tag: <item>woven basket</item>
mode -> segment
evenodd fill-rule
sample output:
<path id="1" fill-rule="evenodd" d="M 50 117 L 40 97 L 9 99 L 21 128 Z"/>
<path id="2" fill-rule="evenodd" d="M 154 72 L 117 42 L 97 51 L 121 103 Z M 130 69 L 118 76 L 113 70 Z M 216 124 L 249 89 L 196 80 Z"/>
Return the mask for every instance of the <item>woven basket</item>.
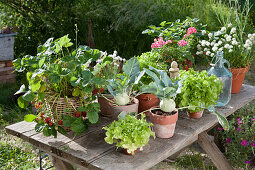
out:
<path id="1" fill-rule="evenodd" d="M 48 110 L 51 111 L 53 117 L 55 122 L 59 122 L 58 121 L 63 119 L 63 115 L 67 115 L 72 116 L 72 114 L 76 113 L 76 111 L 79 106 L 78 100 L 76 100 L 73 98 L 54 98 L 48 102 Z M 70 130 L 70 129 L 63 126 L 62 127 L 66 130 Z"/>

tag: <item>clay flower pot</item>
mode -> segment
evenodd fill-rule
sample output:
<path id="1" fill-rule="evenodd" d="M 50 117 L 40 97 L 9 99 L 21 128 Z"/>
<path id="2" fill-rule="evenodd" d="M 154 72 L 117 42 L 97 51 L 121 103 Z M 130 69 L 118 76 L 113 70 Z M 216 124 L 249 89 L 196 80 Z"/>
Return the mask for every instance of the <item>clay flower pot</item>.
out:
<path id="1" fill-rule="evenodd" d="M 112 117 L 111 108 L 110 102 L 103 97 L 99 95 L 98 98 L 98 102 L 100 105 L 100 114 L 107 117 Z M 113 96 L 110 94 L 101 94 L 103 95 L 107 98 L 111 100 L 113 100 Z"/>
<path id="2" fill-rule="evenodd" d="M 248 66 L 244 68 L 230 69 L 229 69 L 232 74 L 232 93 L 239 93 L 241 89 L 243 81 L 244 81 L 245 76 L 248 71 L 249 67 Z"/>
<path id="3" fill-rule="evenodd" d="M 128 150 L 123 148 L 123 152 L 127 155 L 133 156 L 132 155 L 132 154 L 127 152 L 127 151 Z M 137 153 L 138 149 L 137 148 L 134 152 L 134 155 Z"/>
<path id="4" fill-rule="evenodd" d="M 203 110 L 199 112 L 190 112 L 188 111 L 187 113 L 190 118 L 196 118 L 194 119 L 201 118 L 202 117 L 204 110 Z"/>
<path id="5" fill-rule="evenodd" d="M 159 105 L 159 97 L 158 99 L 155 95 L 151 94 L 140 94 L 140 95 L 136 97 L 139 101 L 139 103 L 138 112 L 140 113 L 151 108 L 156 107 Z M 146 116 L 148 116 L 149 112 L 150 111 L 146 112 L 145 111 Z"/>
<path id="6" fill-rule="evenodd" d="M 175 111 L 176 113 L 172 115 L 167 116 L 163 115 L 158 115 L 151 112 L 150 113 L 150 119 L 153 124 L 154 124 L 153 129 L 155 133 L 158 138 L 169 138 L 173 136 L 174 134 L 176 123 L 178 119 L 178 110 L 176 109 Z"/>
<path id="7" fill-rule="evenodd" d="M 138 109 L 139 103 L 138 99 L 135 98 L 133 101 L 133 103 L 123 106 L 120 106 L 114 105 L 111 103 L 109 103 L 109 109 L 112 115 L 112 118 L 116 120 L 118 119 L 118 115 L 123 111 L 125 111 L 128 115 L 128 113 L 133 112 L 138 113 Z"/>

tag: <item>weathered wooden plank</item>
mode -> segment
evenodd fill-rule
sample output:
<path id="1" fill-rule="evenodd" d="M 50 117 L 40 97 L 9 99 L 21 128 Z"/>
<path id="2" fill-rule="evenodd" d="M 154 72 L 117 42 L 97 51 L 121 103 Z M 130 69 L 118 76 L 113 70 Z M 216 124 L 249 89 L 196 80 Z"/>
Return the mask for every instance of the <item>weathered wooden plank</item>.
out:
<path id="1" fill-rule="evenodd" d="M 142 151 L 137 152 L 137 154 L 133 156 L 126 155 L 122 153 L 121 149 L 120 148 L 117 152 L 115 148 L 111 149 L 111 152 L 101 157 L 94 160 L 90 163 L 89 168 L 96 167 L 103 169 L 147 169 L 151 167 L 161 161 L 169 157 L 169 155 L 176 153 L 179 148 L 182 147 L 189 145 L 195 141 L 193 136 L 185 136 L 177 134 L 173 134 L 175 135 L 170 139 L 162 139 L 156 138 L 155 140 L 151 139 L 148 144 L 144 147 Z"/>
<path id="2" fill-rule="evenodd" d="M 34 122 L 30 123 L 23 121 L 21 122 L 20 122 L 10 125 L 6 127 L 5 128 L 7 133 L 8 133 L 15 136 L 20 137 L 22 133 L 28 132 L 30 131 L 34 131 L 35 124 Z"/>
<path id="3" fill-rule="evenodd" d="M 64 161 L 53 156 L 50 156 L 51 161 L 56 169 L 57 170 L 74 170 L 73 166 L 71 164 Z"/>
<path id="4" fill-rule="evenodd" d="M 232 170 L 233 168 L 229 163 L 225 157 L 221 152 L 214 142 L 210 139 L 209 135 L 205 132 L 204 132 L 200 134 L 199 134 L 198 138 L 198 142 L 199 144 L 212 160 L 215 166 L 220 170 Z"/>

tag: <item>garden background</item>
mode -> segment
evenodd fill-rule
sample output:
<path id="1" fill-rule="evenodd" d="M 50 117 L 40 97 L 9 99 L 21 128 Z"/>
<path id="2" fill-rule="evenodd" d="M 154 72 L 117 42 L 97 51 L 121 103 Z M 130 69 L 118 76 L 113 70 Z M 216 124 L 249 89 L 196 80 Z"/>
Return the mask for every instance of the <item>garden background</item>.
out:
<path id="1" fill-rule="evenodd" d="M 232 15 L 236 15 L 229 13 L 228 6 L 223 4 L 228 2 L 228 0 L 143 0 L 138 1 L 134 0 L 97 0 L 99 1 L 89 0 L 85 1 L 79 0 L 60 0 L 50 1 L 46 0 L 30 1 L 26 0 L 22 1 L 14 0 L 10 1 L 6 0 L 0 0 L 0 29 L 8 26 L 13 28 L 13 30 L 17 30 L 18 34 L 15 39 L 15 58 L 21 58 L 27 54 L 36 55 L 36 49 L 38 45 L 44 43 L 48 38 L 52 37 L 57 38 L 68 34 L 73 41 L 77 40 L 78 44 L 86 44 L 94 48 L 111 53 L 115 50 L 118 51 L 118 55 L 127 59 L 151 50 L 150 46 L 153 41 L 151 37 L 141 33 L 150 25 L 158 25 L 163 21 L 174 21 L 178 19 L 184 20 L 188 16 L 192 18 L 199 18 L 202 23 L 207 25 L 208 30 L 216 30 L 223 26 L 218 19 L 218 15 L 223 16 Z M 0 166 L 4 169 L 29 169 L 38 168 L 38 150 L 30 145 L 16 138 L 7 135 L 4 130 L 4 126 L 23 120 L 24 115 L 32 111 L 29 109 L 20 109 L 16 103 L 16 99 L 13 95 L 24 82 L 24 75 L 17 73 L 17 83 L 14 85 L 5 84 L 0 86 Z M 186 150 L 174 163 L 168 161 L 160 163 L 155 168 L 168 168 L 172 167 L 179 168 L 214 168 L 207 156 L 199 151 L 195 148 Z M 232 117 L 236 118 L 245 115 L 253 114 L 255 107 L 251 104 L 245 108 L 239 111 Z M 246 77 L 246 83 L 255 85 L 254 79 L 255 75 L 254 66 L 252 66 Z M 255 19 L 255 7 L 253 4 L 250 14 L 250 25 L 246 29 L 254 29 Z M 235 166 L 245 168 L 246 164 L 240 164 L 234 162 Z M 44 162 L 44 167 L 51 165 L 47 158 Z M 78 27 L 78 36 L 76 39 L 75 28 L 76 23 Z M 239 0 L 240 5 L 244 4 L 245 0 Z M 216 128 L 214 133 L 219 134 Z"/>

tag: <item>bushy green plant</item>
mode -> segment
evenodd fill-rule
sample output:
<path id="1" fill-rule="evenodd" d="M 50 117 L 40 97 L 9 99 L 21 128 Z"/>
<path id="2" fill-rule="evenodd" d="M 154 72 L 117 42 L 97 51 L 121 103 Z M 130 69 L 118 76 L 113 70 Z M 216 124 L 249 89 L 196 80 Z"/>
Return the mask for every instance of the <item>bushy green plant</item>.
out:
<path id="1" fill-rule="evenodd" d="M 242 114 L 237 114 L 232 116 L 232 119 L 228 122 L 230 122 L 230 129 L 228 132 L 223 130 L 222 127 L 218 127 L 218 137 L 222 142 L 223 145 L 225 149 L 225 154 L 229 160 L 231 164 L 232 165 L 236 167 L 249 168 L 255 167 L 255 140 L 254 136 L 255 132 L 255 123 L 254 108 L 250 111 L 249 111 L 242 109 Z"/>
<path id="2" fill-rule="evenodd" d="M 205 71 L 199 72 L 192 69 L 188 70 L 190 71 L 181 71 L 180 73 L 180 77 L 181 79 L 186 78 L 183 82 L 182 88 L 182 92 L 178 95 L 178 103 L 180 107 L 197 106 L 201 106 L 199 107 L 191 107 L 187 109 L 191 112 L 197 112 L 202 110 L 211 106 L 215 106 L 219 97 L 220 93 L 223 89 L 223 85 L 221 81 L 214 75 L 208 76 L 208 73 Z"/>
<path id="3" fill-rule="evenodd" d="M 86 128 L 88 121 L 95 124 L 98 120 L 99 103 L 93 103 L 95 98 L 92 86 L 95 84 L 101 84 L 103 83 L 100 77 L 94 77 L 92 73 L 94 67 L 90 67 L 90 63 L 97 60 L 102 53 L 98 50 L 93 50 L 86 46 L 79 46 L 75 51 L 69 51 L 69 47 L 73 45 L 67 35 L 53 41 L 53 37 L 37 48 L 38 54 L 34 56 L 27 55 L 21 59 L 19 58 L 13 61 L 16 71 L 26 73 L 28 84 L 29 82 L 29 87 L 21 86 L 19 91 L 15 94 L 26 93 L 18 98 L 18 103 L 21 108 L 27 107 L 30 102 L 35 104 L 36 109 L 38 109 L 38 117 L 32 114 L 25 116 L 25 120 L 30 122 L 35 121 L 37 122 L 36 129 L 39 132 L 43 130 L 44 135 L 47 136 L 53 135 L 55 138 L 57 134 L 57 130 L 64 134 L 63 128 L 59 125 L 65 125 L 78 134 L 82 133 Z M 79 102 L 79 108 L 74 110 L 78 111 L 76 115 L 72 117 L 65 114 L 65 117 L 61 117 L 53 118 L 52 113 L 52 106 L 62 98 L 70 105 L 69 100 L 70 97 L 76 98 L 77 102 Z M 83 120 L 81 112 L 86 112 L 86 116 L 88 116 L 88 120 Z"/>
<path id="4" fill-rule="evenodd" d="M 147 123 L 145 118 L 145 114 L 141 114 L 141 119 L 139 119 L 134 116 L 130 115 L 126 115 L 126 113 L 124 113 L 125 117 L 124 118 L 120 118 L 118 121 L 114 121 L 109 125 L 105 127 L 102 128 L 106 130 L 106 134 L 105 141 L 110 144 L 116 143 L 116 146 L 119 147 L 126 149 L 128 153 L 134 154 L 135 150 L 136 151 L 139 147 L 141 151 L 143 148 L 149 141 L 150 136 L 153 136 L 155 140 L 155 134 L 151 129 L 152 123 Z M 119 115 L 122 115 L 123 111 L 122 113 Z"/>
<path id="5" fill-rule="evenodd" d="M 159 57 L 160 54 L 158 52 L 154 51 L 150 51 L 150 52 L 143 53 L 139 56 L 137 56 L 138 60 L 140 64 L 140 69 L 143 70 L 145 68 L 149 69 L 149 66 L 153 67 L 160 70 L 167 70 L 167 65 L 163 64 Z M 144 84 L 149 84 L 152 80 L 151 76 L 145 75 L 141 78 L 141 82 Z"/>

